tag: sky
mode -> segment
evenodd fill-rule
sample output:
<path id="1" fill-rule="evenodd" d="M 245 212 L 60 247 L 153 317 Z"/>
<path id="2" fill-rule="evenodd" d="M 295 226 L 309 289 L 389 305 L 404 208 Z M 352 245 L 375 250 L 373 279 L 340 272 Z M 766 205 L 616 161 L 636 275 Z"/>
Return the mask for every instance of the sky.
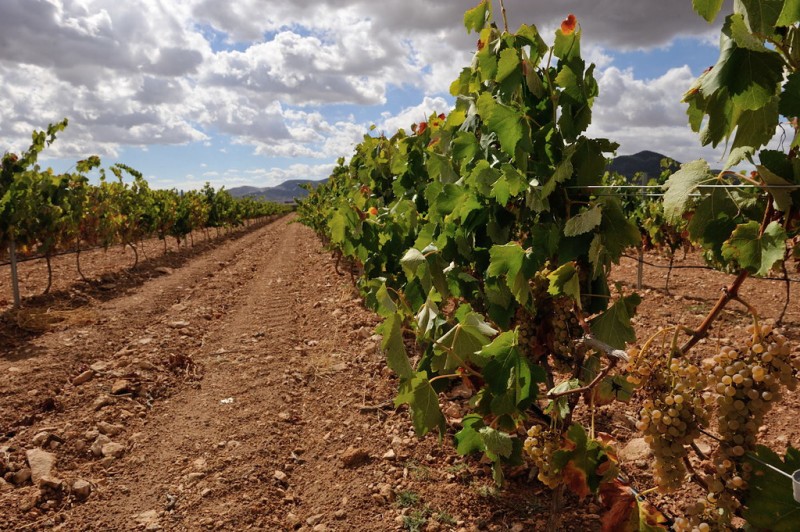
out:
<path id="1" fill-rule="evenodd" d="M 447 112 L 450 107 L 449 84 L 471 60 L 476 37 L 465 32 L 462 14 L 478 0 L 289 0 L 1 0 L 0 5 L 0 151 L 18 151 L 28 146 L 31 132 L 67 117 L 71 125 L 46 152 L 42 162 L 60 172 L 71 170 L 75 161 L 96 153 L 108 164 L 121 161 L 141 171 L 155 188 L 193 189 L 208 181 L 215 186 L 273 186 L 289 179 L 321 179 L 328 176 L 337 158 L 349 155 L 371 125 L 388 134 L 425 119 L 431 112 Z M 600 94 L 596 101 L 590 135 L 620 142 L 619 155 L 650 149 L 684 162 L 703 157 L 718 165 L 724 151 L 703 148 L 688 126 L 682 96 L 696 76 L 717 61 L 720 24 L 709 25 L 691 10 L 691 0 L 506 0 L 511 30 L 523 23 L 535 25 L 550 43 L 560 21 L 573 12 L 581 25 L 583 57 L 596 63 Z"/>

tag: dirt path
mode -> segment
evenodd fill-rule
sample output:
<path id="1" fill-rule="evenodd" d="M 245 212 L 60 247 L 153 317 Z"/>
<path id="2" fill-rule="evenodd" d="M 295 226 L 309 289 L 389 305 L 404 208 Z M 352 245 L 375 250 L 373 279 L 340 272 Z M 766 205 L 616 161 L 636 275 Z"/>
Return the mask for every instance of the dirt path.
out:
<path id="1" fill-rule="evenodd" d="M 391 408 L 397 384 L 385 366 L 374 331 L 379 318 L 364 309 L 348 275 L 337 275 L 333 262 L 309 229 L 283 219 L 200 251 L 159 276 L 134 282 L 103 300 L 92 298 L 72 306 L 76 315 L 49 332 L 0 344 L 0 530 L 125 531 L 129 530 L 410 531 L 545 531 L 551 496 L 524 468 L 508 472 L 510 481 L 504 490 L 495 489 L 488 464 L 456 456 L 450 441 L 464 413 L 464 399 L 441 397 L 449 427 L 441 445 L 433 435 L 419 441 L 412 432 L 406 410 Z M 638 319 L 645 335 L 669 321 L 692 323 L 716 296 L 725 277 L 709 272 L 703 280 L 704 299 L 663 296 L 656 287 L 648 290 Z M 599 503 L 568 498 L 563 509 L 565 530 L 600 530 Z M 780 405 L 765 437 L 776 447 L 798 441 L 792 413 L 798 408 L 795 400 Z M 625 411 L 615 407 L 598 412 L 598 425 L 624 445 L 634 434 Z M 649 487 L 650 459 L 642 455 L 622 465 L 640 490 Z M 775 299 L 781 286 L 758 285 L 747 296 Z M 635 272 L 625 263 L 616 273 L 629 286 Z M 732 312 L 724 318 L 732 323 L 742 317 Z M 698 357 L 714 347 L 702 343 Z M 796 324 L 796 303 L 788 316 Z M 657 502 L 669 509 L 670 499 Z"/>
<path id="2" fill-rule="evenodd" d="M 9 481 L 0 485 L 0 506 L 13 510 L 0 514 L 0 529 L 119 530 L 321 530 L 476 529 L 496 520 L 498 530 L 508 529 L 505 519 L 491 519 L 500 507 L 483 465 L 475 463 L 472 470 L 433 437 L 417 445 L 405 414 L 389 407 L 394 391 L 373 333 L 378 318 L 364 310 L 348 276 L 336 275 L 333 262 L 307 228 L 281 220 L 204 254 L 188 264 L 116 298 L 83 310 L 94 318 L 90 323 L 65 327 L 22 343 L 0 357 L 0 420 L 0 473 Z M 25 479 L 29 450 L 37 446 L 57 459 L 43 488 Z"/>

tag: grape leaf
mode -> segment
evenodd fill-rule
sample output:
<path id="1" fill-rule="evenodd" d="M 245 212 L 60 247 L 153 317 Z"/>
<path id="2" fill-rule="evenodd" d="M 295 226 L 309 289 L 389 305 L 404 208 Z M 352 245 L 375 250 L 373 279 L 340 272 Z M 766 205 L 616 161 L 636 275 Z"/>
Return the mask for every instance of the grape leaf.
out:
<path id="1" fill-rule="evenodd" d="M 381 343 L 382 348 L 386 354 L 388 366 L 402 379 L 410 379 L 414 373 L 403 342 L 402 331 L 402 327 L 403 320 L 401 314 L 394 314 L 387 317 L 378 329 L 379 333 L 383 336 Z"/>
<path id="2" fill-rule="evenodd" d="M 525 123 L 522 114 L 515 109 L 499 103 L 488 93 L 484 92 L 478 99 L 477 104 L 479 112 L 489 131 L 495 133 L 503 151 L 512 157 L 514 156 L 517 146 L 523 138 Z"/>
<path id="3" fill-rule="evenodd" d="M 477 6 L 465 12 L 464 19 L 464 24 L 469 34 L 473 31 L 479 32 L 483 29 L 487 21 L 487 15 L 491 17 L 491 11 L 489 2 L 486 0 L 482 0 Z"/>
<path id="4" fill-rule="evenodd" d="M 383 282 L 376 293 L 376 297 L 377 305 L 376 310 L 379 315 L 385 318 L 389 317 L 397 312 L 397 306 L 389 294 L 385 282 Z"/>
<path id="5" fill-rule="evenodd" d="M 513 446 L 511 438 L 508 434 L 489 427 L 484 427 L 478 430 L 485 447 L 485 451 L 488 457 L 494 461 L 497 461 L 501 458 L 510 458 L 513 451 Z"/>
<path id="6" fill-rule="evenodd" d="M 583 234 L 591 231 L 600 225 L 602 221 L 603 215 L 601 206 L 599 204 L 586 210 L 571 218 L 566 222 L 564 232 L 565 236 L 571 237 Z"/>
<path id="7" fill-rule="evenodd" d="M 483 452 L 486 448 L 482 437 L 479 430 L 485 427 L 482 416 L 478 414 L 469 414 L 463 417 L 461 422 L 463 429 L 454 435 L 456 442 L 456 449 L 459 454 L 463 456 L 477 452 Z"/>
<path id="8" fill-rule="evenodd" d="M 530 288 L 528 280 L 532 274 L 533 266 L 527 256 L 527 252 L 517 243 L 511 243 L 503 246 L 497 245 L 493 246 L 490 251 L 490 262 L 486 274 L 491 277 L 500 277 L 505 276 L 507 285 L 511 292 L 520 304 L 526 305 L 530 297 Z"/>
<path id="9" fill-rule="evenodd" d="M 434 429 L 439 429 L 440 435 L 444 433 L 445 427 L 445 420 L 438 403 L 438 397 L 431 385 L 425 372 L 419 372 L 401 381 L 399 392 L 395 400 L 395 407 L 408 403 L 411 412 L 413 425 L 417 435 L 422 436 Z"/>
<path id="10" fill-rule="evenodd" d="M 788 117 L 796 117 L 800 116 L 800 72 L 793 72 L 787 77 L 787 81 L 783 88 L 783 91 L 780 97 L 779 111 L 781 115 Z"/>
<path id="11" fill-rule="evenodd" d="M 775 205 L 778 210 L 787 213 L 793 204 L 791 194 L 792 188 L 781 188 L 793 185 L 789 181 L 777 175 L 764 166 L 758 165 L 757 167 L 759 174 L 767 185 L 767 189 L 774 199 Z"/>
<path id="12" fill-rule="evenodd" d="M 800 0 L 785 0 L 782 10 L 776 24 L 778 26 L 788 27 L 800 21 Z"/>
<path id="13" fill-rule="evenodd" d="M 495 397 L 492 401 L 492 412 L 496 415 L 513 414 L 517 409 L 524 410 L 536 396 L 536 383 L 545 381 L 544 370 L 539 366 L 533 366 L 519 351 L 517 347 L 517 334 L 511 330 L 499 335 L 493 342 L 483 348 L 480 354 L 489 360 L 483 371 L 489 389 Z"/>
<path id="14" fill-rule="evenodd" d="M 728 241 L 722 246 L 722 255 L 726 260 L 735 262 L 740 268 L 744 269 L 757 276 L 766 276 L 776 264 L 783 260 L 785 254 L 787 235 L 780 223 L 774 221 L 768 225 L 763 235 L 760 235 L 760 224 L 754 220 L 744 224 L 739 224 Z"/>
<path id="15" fill-rule="evenodd" d="M 570 262 L 563 265 L 548 275 L 549 284 L 548 293 L 554 296 L 560 296 L 565 295 L 572 298 L 580 307 L 580 282 L 578 272 L 575 264 Z"/>
<path id="16" fill-rule="evenodd" d="M 663 199 L 665 216 L 670 223 L 677 224 L 681 220 L 683 213 L 687 211 L 691 198 L 691 194 L 697 190 L 698 185 L 710 180 L 710 167 L 706 161 L 702 160 L 683 164 L 680 170 L 671 176 L 664 185 L 665 193 Z"/>
<path id="17" fill-rule="evenodd" d="M 636 341 L 636 335 L 631 323 L 631 318 L 635 315 L 637 307 L 641 304 L 641 296 L 634 294 L 629 296 L 621 298 L 616 302 L 610 308 L 590 322 L 592 333 L 600 340 L 617 349 L 625 349 L 627 343 L 632 343 Z"/>
<path id="18" fill-rule="evenodd" d="M 800 503 L 794 500 L 793 493 L 792 480 L 772 470 L 753 460 L 748 460 L 754 469 L 748 482 L 748 488 L 743 500 L 745 508 L 744 516 L 750 526 L 760 530 L 769 530 L 773 532 L 792 532 L 797 530 L 797 524 L 800 520 Z M 759 445 L 756 458 L 791 475 L 800 468 L 800 452 L 796 449 L 789 447 L 784 460 L 768 448 Z"/>
<path id="19" fill-rule="evenodd" d="M 745 23 L 745 19 L 743 14 L 735 14 L 728 17 L 724 27 L 723 32 L 730 36 L 739 47 L 755 51 L 763 52 L 767 50 L 763 40 L 753 35 Z"/>
<path id="20" fill-rule="evenodd" d="M 496 79 L 498 83 L 502 82 L 514 74 L 520 74 L 520 58 L 517 50 L 513 48 L 505 48 L 500 54 Z"/>
<path id="21" fill-rule="evenodd" d="M 783 7 L 784 0 L 736 0 L 744 9 L 744 14 L 746 14 L 746 21 L 751 32 L 766 35 L 772 34 Z"/>
<path id="22" fill-rule="evenodd" d="M 556 469 L 562 474 L 564 481 L 568 488 L 580 498 L 584 498 L 589 495 L 598 491 L 603 481 L 616 477 L 616 469 L 613 464 L 607 445 L 598 440 L 590 440 L 583 426 L 576 423 L 568 429 L 566 437 L 568 441 L 566 448 L 554 452 L 552 461 Z"/>
<path id="23" fill-rule="evenodd" d="M 692 4 L 695 11 L 709 23 L 713 22 L 721 8 L 723 4 L 723 0 L 692 0 Z"/>

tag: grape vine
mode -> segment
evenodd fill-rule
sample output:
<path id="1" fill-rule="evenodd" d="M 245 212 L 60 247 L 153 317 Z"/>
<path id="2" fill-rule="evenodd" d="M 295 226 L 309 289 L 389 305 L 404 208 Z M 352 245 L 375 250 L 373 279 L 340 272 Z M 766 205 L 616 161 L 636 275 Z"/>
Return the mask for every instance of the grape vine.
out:
<path id="1" fill-rule="evenodd" d="M 530 459 L 541 481 L 554 488 L 553 525 L 558 517 L 560 495 L 567 487 L 578 496 L 601 495 L 612 511 L 603 522 L 607 529 L 724 529 L 740 518 L 766 529 L 780 530 L 788 511 L 798 511 L 789 487 L 780 497 L 786 503 L 777 510 L 767 505 L 761 477 L 747 474 L 764 461 L 784 470 L 799 459 L 791 448 L 783 462 L 755 441 L 767 405 L 796 382 L 797 356 L 779 331 L 770 331 L 738 291 L 749 276 L 765 276 L 792 257 L 800 228 L 800 164 L 796 117 L 800 112 L 800 11 L 795 1 L 737 2 L 724 23 L 720 60 L 685 93 L 690 123 L 706 145 L 730 141 L 730 157 L 724 171 L 716 175 L 705 161 L 687 163 L 665 180 L 663 201 L 650 202 L 642 217 L 652 238 L 674 230 L 674 237 L 663 243 L 673 253 L 687 243 L 700 247 L 711 266 L 736 274 L 713 309 L 697 328 L 671 327 L 656 335 L 672 338 L 657 350 L 653 338 L 627 355 L 623 350 L 637 341 L 631 321 L 641 300 L 638 295 L 608 284 L 610 268 L 626 250 L 641 245 L 642 233 L 631 221 L 618 194 L 597 194 L 614 142 L 586 137 L 598 91 L 593 68 L 580 57 L 581 28 L 575 16 L 567 16 L 549 46 L 533 25 L 522 25 L 514 34 L 493 24 L 491 2 L 484 0 L 464 15 L 465 27 L 479 36 L 474 59 L 450 87 L 456 107 L 390 137 L 366 135 L 349 161 L 340 160 L 330 179 L 299 205 L 300 219 L 321 234 L 330 248 L 361 274 L 359 284 L 367 303 L 385 319 L 379 330 L 389 366 L 400 379 L 396 406 L 408 405 L 416 433 L 444 432 L 449 421 L 439 408 L 439 393 L 458 383 L 472 392 L 469 412 L 454 439 L 459 453 L 482 453 L 493 462 L 495 480 L 503 482 L 503 465 Z M 621 480 L 614 443 L 593 428 L 596 407 L 630 400 L 634 393 L 642 403 L 637 426 L 655 452 L 657 488 L 668 493 L 694 482 L 707 493 L 703 500 L 670 521 Z M 697 364 L 691 352 L 730 302 L 742 303 L 754 317 L 754 340 L 744 351 L 729 351 L 717 363 Z M 789 151 L 763 150 L 779 125 L 796 133 Z M 723 6 L 718 0 L 693 0 L 695 10 L 711 21 Z M 706 457 L 694 440 L 709 433 L 721 443 Z M 422 353 L 410 357 L 405 339 L 414 334 Z M 731 170 L 746 160 L 758 169 L 749 176 Z M 698 461 L 715 466 L 711 475 L 694 469 Z"/>

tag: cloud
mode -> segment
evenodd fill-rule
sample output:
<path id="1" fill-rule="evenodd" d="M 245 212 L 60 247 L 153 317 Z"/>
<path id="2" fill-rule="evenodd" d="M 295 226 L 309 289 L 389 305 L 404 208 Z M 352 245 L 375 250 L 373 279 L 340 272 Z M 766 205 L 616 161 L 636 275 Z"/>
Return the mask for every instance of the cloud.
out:
<path id="1" fill-rule="evenodd" d="M 25 148 L 33 131 L 68 116 L 71 126 L 48 153 L 56 156 L 83 157 L 90 153 L 115 156 L 125 148 L 202 142 L 221 151 L 228 144 L 248 146 L 270 166 L 269 159 L 308 160 L 329 161 L 350 153 L 372 122 L 388 133 L 450 107 L 446 96 L 453 78 L 470 62 L 476 36 L 467 35 L 462 23 L 464 9 L 476 3 L 372 0 L 301 0 L 265 5 L 262 0 L 164 2 L 160 0 L 3 0 L 0 4 L 0 150 Z M 626 151 L 633 151 L 647 141 L 645 135 L 681 149 L 696 139 L 687 135 L 681 109 L 675 102 L 691 72 L 677 69 L 656 80 L 637 80 L 635 73 L 614 68 L 613 51 L 665 47 L 678 35 L 708 40 L 719 31 L 692 12 L 690 2 L 644 2 L 640 0 L 562 0 L 506 0 L 512 30 L 522 23 L 536 23 L 548 41 L 559 21 L 571 12 L 577 15 L 584 34 L 584 56 L 598 64 L 602 95 L 595 106 L 597 123 L 593 130 L 621 141 Z M 416 96 L 419 104 L 401 109 L 389 99 L 394 87 Z M 348 117 L 353 106 L 366 106 L 356 120 Z M 494 6 L 499 21 L 499 3 Z"/>

